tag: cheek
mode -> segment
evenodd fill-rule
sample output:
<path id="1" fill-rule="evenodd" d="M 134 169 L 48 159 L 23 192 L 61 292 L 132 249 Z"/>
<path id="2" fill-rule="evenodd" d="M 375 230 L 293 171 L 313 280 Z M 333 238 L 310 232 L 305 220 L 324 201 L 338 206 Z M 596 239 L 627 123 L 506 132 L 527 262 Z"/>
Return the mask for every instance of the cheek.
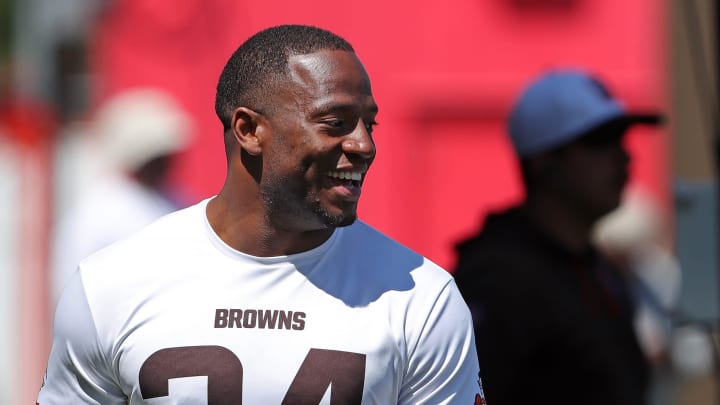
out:
<path id="1" fill-rule="evenodd" d="M 587 158 L 579 158 L 566 164 L 562 169 L 562 173 L 558 173 L 558 181 L 565 190 L 576 198 L 586 199 L 584 198 L 595 199 L 600 198 L 607 193 L 607 188 L 609 176 L 607 168 L 602 166 L 602 162 L 597 162 L 589 157 Z"/>
<path id="2" fill-rule="evenodd" d="M 588 159 L 582 171 L 578 168 L 579 175 L 575 176 L 576 187 L 578 187 L 586 197 L 596 202 L 594 203 L 604 206 L 608 204 L 614 204 L 621 194 L 624 187 L 624 184 L 622 172 L 614 165 L 606 159 Z"/>

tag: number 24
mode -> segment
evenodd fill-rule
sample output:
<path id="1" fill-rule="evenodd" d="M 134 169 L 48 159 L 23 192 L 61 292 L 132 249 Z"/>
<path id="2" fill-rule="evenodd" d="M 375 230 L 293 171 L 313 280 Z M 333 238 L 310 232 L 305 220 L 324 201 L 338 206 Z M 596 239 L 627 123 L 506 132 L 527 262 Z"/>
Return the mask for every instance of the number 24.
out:
<path id="1" fill-rule="evenodd" d="M 169 396 L 169 379 L 196 376 L 207 376 L 207 405 L 242 405 L 243 365 L 231 350 L 220 346 L 186 346 L 159 350 L 146 359 L 141 367 L 139 375 L 140 390 L 144 399 Z M 361 404 L 365 370 L 365 355 L 351 352 L 317 349 L 310 349 L 283 400 L 282 405 L 317 405 L 331 383 L 331 404 Z"/>

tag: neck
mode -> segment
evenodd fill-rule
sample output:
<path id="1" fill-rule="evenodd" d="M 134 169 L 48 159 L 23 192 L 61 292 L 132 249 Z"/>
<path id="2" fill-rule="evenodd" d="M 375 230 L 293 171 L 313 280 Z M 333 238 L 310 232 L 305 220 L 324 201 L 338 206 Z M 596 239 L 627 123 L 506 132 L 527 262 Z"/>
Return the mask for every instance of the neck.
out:
<path id="1" fill-rule="evenodd" d="M 308 231 L 290 230 L 279 227 L 271 221 L 256 187 L 235 187 L 238 183 L 229 178 L 218 196 L 208 202 L 206 213 L 209 222 L 214 231 L 226 244 L 239 251 L 253 256 L 264 257 L 282 256 L 304 252 L 314 248 L 327 241 L 332 234 L 333 228 Z"/>
<path id="2" fill-rule="evenodd" d="M 522 211 L 544 232 L 570 251 L 579 253 L 584 251 L 590 243 L 594 220 L 589 220 L 576 208 L 562 199 L 557 199 L 545 194 L 530 195 L 523 205 Z"/>

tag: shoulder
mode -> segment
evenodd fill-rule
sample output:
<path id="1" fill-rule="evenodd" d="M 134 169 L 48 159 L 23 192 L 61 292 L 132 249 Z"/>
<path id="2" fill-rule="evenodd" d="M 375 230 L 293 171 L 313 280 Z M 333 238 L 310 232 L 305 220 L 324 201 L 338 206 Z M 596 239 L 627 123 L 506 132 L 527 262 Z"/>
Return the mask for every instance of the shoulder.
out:
<path id="1" fill-rule="evenodd" d="M 82 283 L 85 299 L 94 319 L 98 334 L 101 339 L 111 339 L 116 336 L 129 319 L 138 315 L 138 309 L 163 296 L 169 286 L 177 285 L 190 274 L 195 274 L 204 269 L 196 263 L 205 263 L 211 260 L 201 257 L 207 244 L 202 223 L 202 211 L 197 205 L 168 214 L 129 237 L 114 243 L 81 261 L 78 270 L 78 276 Z M 63 297 L 69 294 L 67 289 L 62 293 Z"/>
<path id="2" fill-rule="evenodd" d="M 202 209 L 197 205 L 168 214 L 129 237 L 116 242 L 96 252 L 80 262 L 79 269 L 91 308 L 102 302 L 110 302 L 118 300 L 127 300 L 132 295 L 149 289 L 155 283 L 181 273 L 204 248 L 208 244 L 203 225 Z"/>
<path id="3" fill-rule="evenodd" d="M 96 315 L 89 306 L 80 274 L 74 274 L 58 304 L 54 322 L 53 342 L 44 379 L 39 394 L 38 403 L 88 403 L 91 399 L 97 403 L 117 403 L 123 395 L 115 384 L 115 377 L 111 361 L 112 355 L 111 350 L 113 339 L 99 334 L 96 325 Z"/>
<path id="4" fill-rule="evenodd" d="M 433 303 L 448 283 L 452 281 L 451 275 L 431 261 L 364 223 L 359 221 L 350 226 L 337 229 L 322 258 L 307 275 L 313 284 L 339 298 L 349 306 L 356 307 L 390 308 L 393 313 L 403 313 L 403 308 L 413 311 L 422 311 L 428 308 L 423 303 Z"/>
<path id="5" fill-rule="evenodd" d="M 517 209 L 512 209 L 502 213 L 489 216 L 481 231 L 471 238 L 457 245 L 458 263 L 455 272 L 457 276 L 471 278 L 498 278 L 533 277 L 537 272 L 539 266 L 548 261 L 546 248 L 547 242 Z"/>
<path id="6" fill-rule="evenodd" d="M 501 223 L 502 228 L 490 227 L 484 230 L 480 237 L 474 239 L 473 243 L 465 245 L 465 249 L 458 254 L 458 262 L 454 272 L 456 282 L 465 299 L 472 305 L 477 302 L 489 303 L 496 302 L 500 303 L 511 302 L 516 306 L 524 303 L 528 306 L 535 306 L 545 292 L 554 288 L 552 273 L 556 271 L 558 264 L 554 256 L 544 249 L 544 243 L 536 241 L 536 235 L 526 226 L 516 220 L 511 223 Z"/>
<path id="7" fill-rule="evenodd" d="M 347 229 L 347 233 L 343 238 L 343 249 L 349 249 L 355 252 L 354 256 L 362 260 L 367 268 L 380 269 L 384 272 L 401 271 L 411 273 L 416 282 L 435 284 L 445 284 L 452 280 L 452 275 L 447 271 L 432 261 L 362 221 L 357 222 Z"/>
<path id="8" fill-rule="evenodd" d="M 169 250 L 178 254 L 183 252 L 183 246 L 197 242 L 203 236 L 202 219 L 202 209 L 198 204 L 190 207 L 167 214 L 133 234 L 114 243 L 102 249 L 91 255 L 82 262 L 85 268 L 95 267 L 99 266 L 112 268 L 120 264 L 125 264 L 129 261 L 146 260 L 166 255 Z"/>

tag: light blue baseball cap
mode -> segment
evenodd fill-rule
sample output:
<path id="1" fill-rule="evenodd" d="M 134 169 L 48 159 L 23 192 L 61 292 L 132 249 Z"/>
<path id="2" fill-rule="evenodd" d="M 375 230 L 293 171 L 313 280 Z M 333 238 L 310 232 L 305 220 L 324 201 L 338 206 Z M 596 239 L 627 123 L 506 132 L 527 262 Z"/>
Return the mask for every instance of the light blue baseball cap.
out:
<path id="1" fill-rule="evenodd" d="M 562 70 L 546 73 L 530 84 L 522 94 L 511 112 L 508 124 L 510 136 L 516 152 L 521 158 L 552 150 L 568 143 L 607 123 L 617 120 L 625 120 L 629 125 L 639 123 L 658 125 L 662 117 L 658 114 L 639 114 L 629 113 L 620 101 L 612 97 L 606 87 L 596 78 L 581 70 Z"/>

